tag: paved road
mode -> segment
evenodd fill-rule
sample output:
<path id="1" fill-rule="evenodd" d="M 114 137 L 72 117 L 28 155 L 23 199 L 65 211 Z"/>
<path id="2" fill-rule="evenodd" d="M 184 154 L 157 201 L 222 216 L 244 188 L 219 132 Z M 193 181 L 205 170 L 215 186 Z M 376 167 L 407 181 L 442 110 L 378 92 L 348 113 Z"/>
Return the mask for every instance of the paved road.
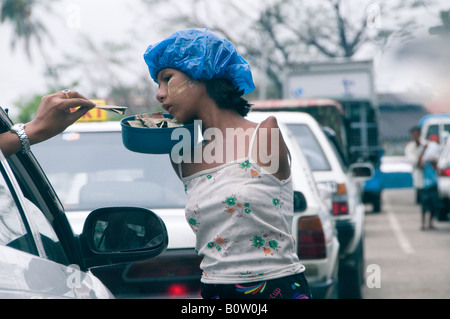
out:
<path id="1" fill-rule="evenodd" d="M 366 220 L 365 254 L 366 260 L 366 284 L 364 288 L 364 299 L 383 299 L 398 298 L 402 299 L 419 298 L 450 298 L 450 222 L 435 222 L 436 230 L 430 230 L 424 231 L 420 230 L 421 219 L 419 206 L 414 203 L 415 197 L 413 189 L 398 189 L 385 191 L 383 195 L 383 211 L 377 214 L 367 213 Z"/>

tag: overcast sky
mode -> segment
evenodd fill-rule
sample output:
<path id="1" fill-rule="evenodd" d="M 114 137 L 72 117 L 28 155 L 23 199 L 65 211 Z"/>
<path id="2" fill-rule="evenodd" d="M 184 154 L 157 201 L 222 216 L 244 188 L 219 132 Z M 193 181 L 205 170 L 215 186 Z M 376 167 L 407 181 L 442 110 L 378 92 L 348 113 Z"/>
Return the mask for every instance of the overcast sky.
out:
<path id="1" fill-rule="evenodd" d="M 120 0 L 62 0 L 56 1 L 52 8 L 52 13 L 40 12 L 39 17 L 49 17 L 45 22 L 48 29 L 52 36 L 53 42 L 45 44 L 44 48 L 50 59 L 60 59 L 64 52 L 80 52 L 76 39 L 82 34 L 87 34 L 95 41 L 102 42 L 108 40 L 116 40 L 130 36 L 130 31 L 137 26 L 136 16 L 141 16 L 143 8 L 140 1 Z M 9 25 L 3 24 L 0 28 L 0 50 L 1 54 L 0 67 L 0 107 L 12 107 L 19 97 L 35 93 L 39 94 L 47 89 L 43 76 L 44 68 L 43 59 L 40 54 L 33 55 L 33 62 L 29 61 L 20 42 L 13 52 L 10 47 L 11 31 Z M 147 45 L 157 39 L 149 37 L 148 43 L 142 43 L 142 47 L 138 48 L 136 54 L 136 62 L 140 61 Z"/>
<path id="2" fill-rule="evenodd" d="M 46 43 L 44 47 L 49 58 L 59 59 L 64 52 L 80 52 L 76 40 L 81 34 L 88 34 L 94 41 L 117 40 L 132 36 L 134 30 L 138 30 L 141 37 L 142 43 L 136 43 L 136 54 L 134 63 L 141 63 L 144 68 L 142 55 L 148 45 L 166 36 L 155 34 L 150 29 L 146 32 L 139 28 L 141 23 L 148 27 L 150 21 L 158 24 L 158 17 L 150 12 L 137 0 L 59 0 L 53 5 L 51 14 L 44 11 L 39 12 L 39 17 L 48 17 L 45 22 L 53 38 L 53 44 Z M 42 93 L 47 88 L 43 75 L 43 67 L 42 56 L 34 54 L 32 62 L 28 61 L 20 42 L 14 52 L 10 48 L 11 31 L 9 25 L 3 24 L 0 27 L 0 48 L 1 52 L 0 69 L 0 106 L 14 108 L 14 104 L 21 96 L 25 96 L 35 93 Z M 377 62 L 377 91 L 398 91 L 407 85 L 408 77 L 399 82 L 396 73 L 391 71 L 394 65 L 387 58 L 389 53 L 379 53 L 375 55 Z M 424 7 L 424 19 L 432 26 L 438 19 L 438 13 Z M 421 0 L 426 6 L 428 0 Z"/>

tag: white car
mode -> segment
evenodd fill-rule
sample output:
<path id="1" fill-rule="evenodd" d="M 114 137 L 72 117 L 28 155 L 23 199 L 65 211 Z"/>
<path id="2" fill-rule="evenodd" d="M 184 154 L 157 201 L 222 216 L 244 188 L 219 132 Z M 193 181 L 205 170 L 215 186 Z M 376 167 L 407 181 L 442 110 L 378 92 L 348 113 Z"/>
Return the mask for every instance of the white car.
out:
<path id="1" fill-rule="evenodd" d="M 200 260 L 194 251 L 195 237 L 184 216 L 185 195 L 183 186 L 173 171 L 168 155 L 154 155 L 131 152 L 125 148 L 122 142 L 120 122 L 79 122 L 67 128 L 65 132 L 42 143 L 31 146 L 32 150 L 58 193 L 67 213 L 68 218 L 75 233 L 81 233 L 84 221 L 92 209 L 104 206 L 134 206 L 150 208 L 166 222 L 169 240 L 168 250 L 152 260 L 129 264 L 122 264 L 92 270 L 118 298 L 139 296 L 144 295 L 150 297 L 199 297 L 199 282 L 201 274 L 199 267 Z"/>
<path id="2" fill-rule="evenodd" d="M 184 187 L 174 172 L 169 160 L 169 155 L 153 155 L 132 152 L 123 147 L 120 122 L 97 122 L 95 123 L 76 123 L 60 135 L 43 143 L 33 146 L 35 153 L 60 196 L 75 232 L 79 232 L 88 211 L 98 206 L 111 205 L 129 205 L 149 208 L 162 218 L 167 228 L 169 239 L 168 249 L 162 254 L 152 260 L 97 269 L 96 274 L 117 297 L 133 297 L 142 296 L 160 298 L 199 297 L 201 271 L 199 267 L 201 259 L 195 252 L 195 236 L 185 218 L 184 206 L 185 200 Z M 336 236 L 334 224 L 319 196 L 307 162 L 293 139 L 287 139 L 293 158 L 293 178 L 296 189 L 306 197 L 307 210 L 295 214 L 293 233 L 298 238 L 300 258 L 306 267 L 306 275 L 315 298 L 326 298 L 334 295 L 337 279 L 339 243 Z M 297 197 L 301 203 L 301 194 L 296 193 Z"/>
<path id="3" fill-rule="evenodd" d="M 337 274 L 339 267 L 339 245 L 335 228 L 335 223 L 329 212 L 329 207 L 320 194 L 303 150 L 298 143 L 294 133 L 289 127 L 289 122 L 283 117 L 279 117 L 277 112 L 276 115 L 277 121 L 292 157 L 291 168 L 294 191 L 301 192 L 306 199 L 307 207 L 305 211 L 294 214 L 293 227 L 292 232 L 296 238 L 298 256 L 306 268 L 305 274 L 311 287 L 313 298 L 336 298 L 338 291 L 338 281 Z M 246 118 L 255 122 L 261 122 L 269 116 L 269 113 L 251 111 Z M 323 192 L 325 198 L 329 193 Z M 312 228 L 312 224 L 317 225 Z"/>
<path id="4" fill-rule="evenodd" d="M 421 140 L 426 141 L 430 135 L 435 134 L 439 136 L 439 142 L 442 146 L 450 133 L 450 113 L 439 113 L 437 114 L 430 114 L 426 115 L 420 119 L 419 124 L 420 129 L 421 127 Z"/>
<path id="5" fill-rule="evenodd" d="M 353 174 L 357 169 L 366 167 L 371 173 L 364 176 L 368 179 L 373 172 L 372 165 L 354 164 L 347 168 L 344 160 L 341 156 L 338 148 L 329 135 L 330 131 L 325 131 L 311 115 L 301 112 L 271 112 L 278 120 L 287 126 L 305 154 L 319 188 L 327 188 L 333 191 L 331 213 L 336 223 L 340 245 L 339 298 L 362 298 L 362 285 L 364 281 L 364 256 L 363 252 L 365 207 L 361 200 L 361 182 L 362 178 L 357 180 L 353 178 Z M 259 112 L 266 116 L 269 112 Z"/>
<path id="6" fill-rule="evenodd" d="M 160 218 L 147 209 L 128 207 L 116 207 L 100 208 L 91 212 L 85 222 L 80 237 L 73 234 L 60 201 L 35 158 L 31 152 L 19 152 L 5 159 L 0 150 L 0 299 L 34 298 L 110 298 L 114 297 L 104 284 L 89 271 L 92 267 L 124 262 L 132 262 L 151 258 L 161 253 L 167 247 L 167 234 Z M 0 107 L 0 131 L 5 132 L 10 130 L 12 123 L 5 112 Z M 116 227 L 123 231 L 111 231 Z M 120 243 L 120 250 L 117 249 L 116 243 Z"/>
<path id="7" fill-rule="evenodd" d="M 439 197 L 441 201 L 441 208 L 439 214 L 438 219 L 443 221 L 448 219 L 448 215 L 450 211 L 450 138 L 448 138 L 445 144 L 442 149 L 437 165 L 438 181 L 438 189 Z"/>

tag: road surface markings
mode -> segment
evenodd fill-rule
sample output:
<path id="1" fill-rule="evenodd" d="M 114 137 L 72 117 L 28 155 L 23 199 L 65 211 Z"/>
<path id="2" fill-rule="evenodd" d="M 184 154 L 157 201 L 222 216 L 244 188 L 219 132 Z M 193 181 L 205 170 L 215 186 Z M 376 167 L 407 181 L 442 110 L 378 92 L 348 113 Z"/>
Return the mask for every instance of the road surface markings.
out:
<path id="1" fill-rule="evenodd" d="M 405 254 L 411 254 L 415 253 L 415 252 L 409 240 L 406 236 L 402 229 L 398 220 L 391 208 L 390 205 L 385 205 L 387 216 L 390 226 L 394 233 L 401 248 Z"/>

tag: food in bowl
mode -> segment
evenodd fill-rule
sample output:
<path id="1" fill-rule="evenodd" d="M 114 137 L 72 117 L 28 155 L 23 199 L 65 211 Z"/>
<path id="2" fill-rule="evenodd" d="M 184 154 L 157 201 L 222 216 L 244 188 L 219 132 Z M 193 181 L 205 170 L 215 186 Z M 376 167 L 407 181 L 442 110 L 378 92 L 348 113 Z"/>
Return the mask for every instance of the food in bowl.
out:
<path id="1" fill-rule="evenodd" d="M 162 112 L 157 112 L 150 115 L 148 114 L 143 114 L 135 115 L 133 120 L 128 120 L 127 123 L 131 126 L 135 127 L 148 128 L 159 128 L 178 127 L 184 125 L 173 118 L 169 117 L 165 117 Z"/>
<path id="2" fill-rule="evenodd" d="M 122 132 L 122 138 L 124 146 L 128 149 L 135 152 L 153 154 L 170 154 L 174 146 L 179 143 L 178 148 L 194 147 L 196 137 L 194 133 L 195 124 L 183 124 L 176 121 L 171 115 L 158 112 L 151 114 L 143 114 L 126 117 L 121 120 Z"/>

